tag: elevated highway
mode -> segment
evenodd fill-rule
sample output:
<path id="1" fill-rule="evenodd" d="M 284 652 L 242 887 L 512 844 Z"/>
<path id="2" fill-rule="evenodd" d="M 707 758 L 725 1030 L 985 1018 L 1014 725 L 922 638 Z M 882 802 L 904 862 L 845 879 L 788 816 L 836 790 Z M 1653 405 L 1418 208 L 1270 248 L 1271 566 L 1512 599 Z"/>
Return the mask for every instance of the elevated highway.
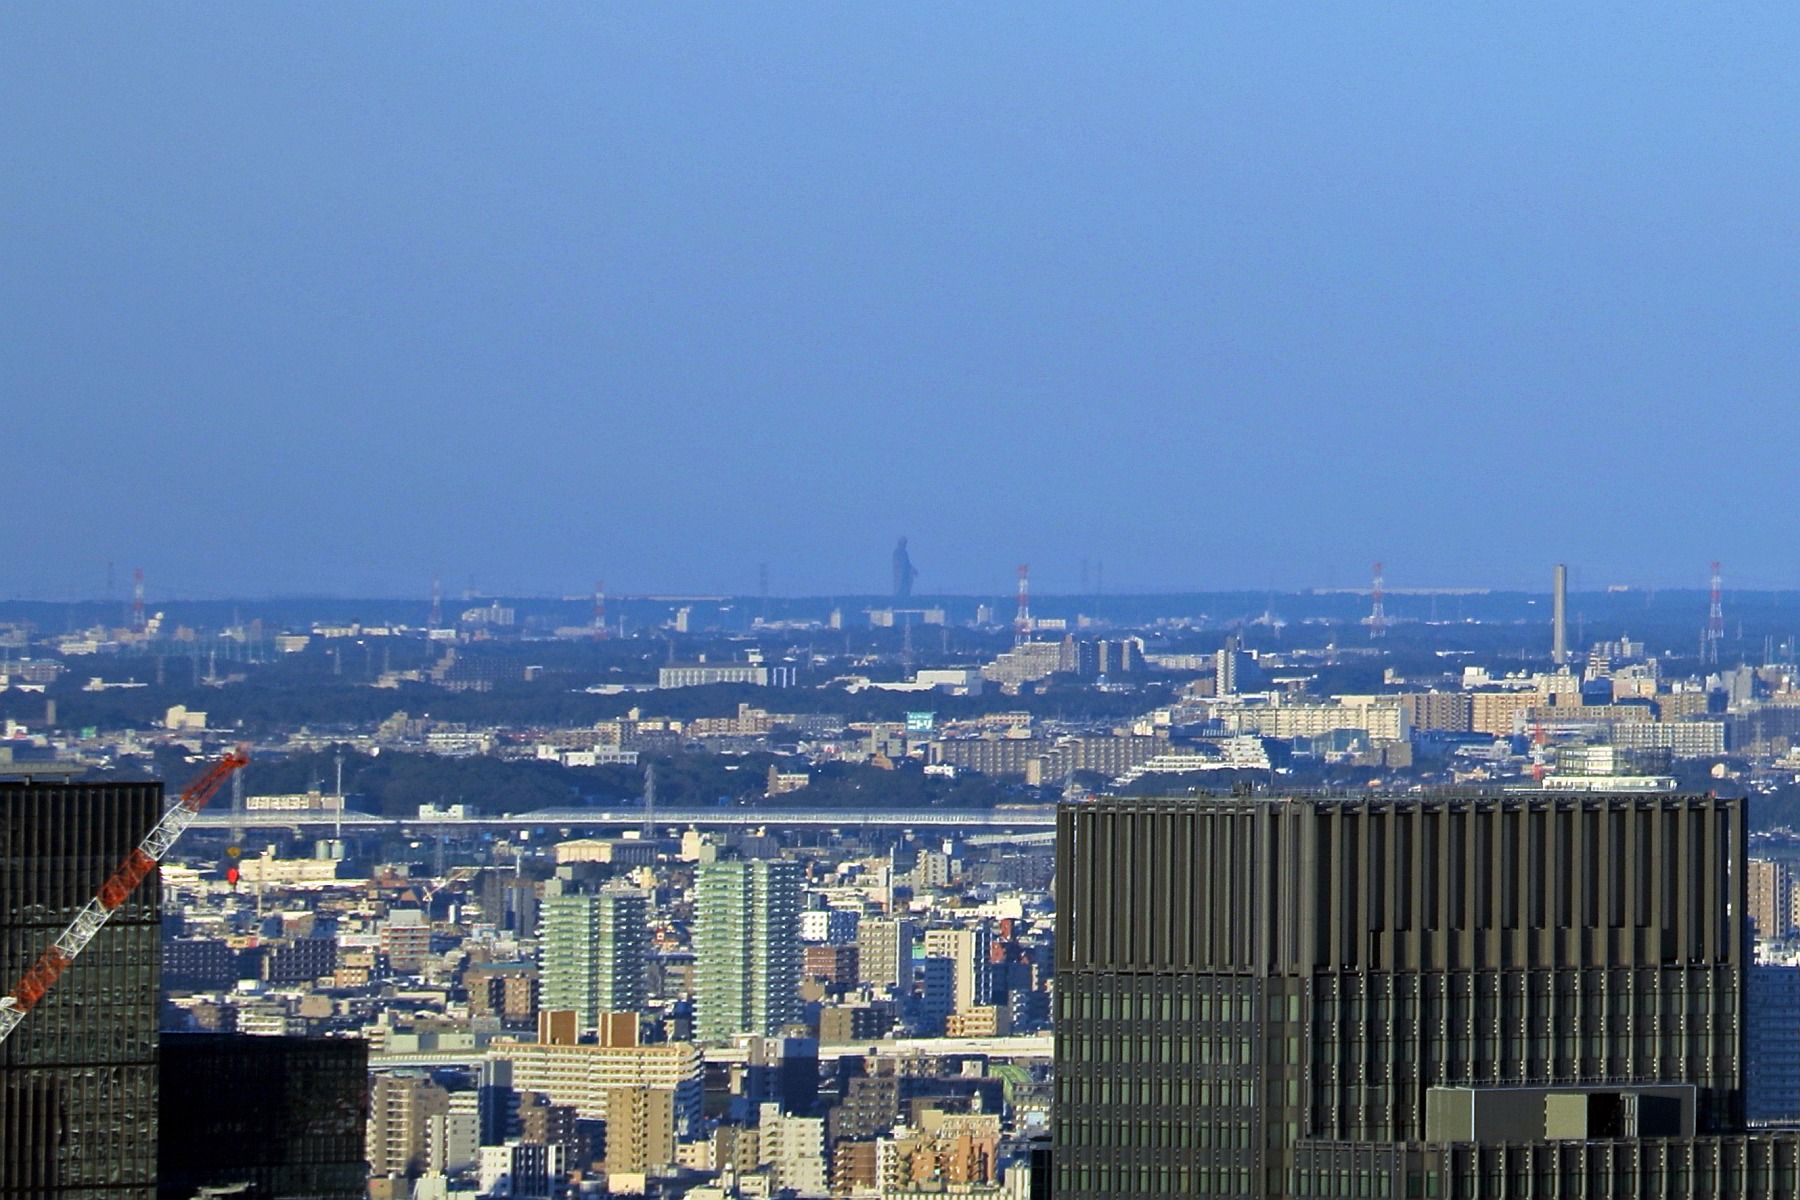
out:
<path id="1" fill-rule="evenodd" d="M 1055 809 L 1045 806 L 1013 809 L 806 809 L 769 807 L 657 808 L 653 816 L 656 827 L 808 829 L 905 828 L 1039 833 L 1055 830 Z M 647 814 L 636 808 L 555 808 L 505 815 L 452 818 L 428 817 L 393 818 L 353 811 L 341 813 L 321 810 L 254 810 L 239 814 L 211 809 L 194 821 L 193 830 L 288 829 L 303 831 L 400 832 L 411 830 L 472 833 L 547 830 L 585 832 L 641 828 Z"/>
<path id="2" fill-rule="evenodd" d="M 956 1054 L 977 1054 L 994 1058 L 1020 1060 L 1049 1060 L 1054 1055 L 1054 1036 L 1048 1033 L 986 1038 L 913 1038 L 821 1045 L 818 1056 L 825 1061 L 864 1056 L 900 1057 L 915 1056 L 938 1057 Z M 371 1070 L 442 1067 L 474 1067 L 490 1057 L 506 1057 L 507 1041 L 494 1041 L 484 1047 L 453 1050 L 371 1054 L 369 1065 Z M 742 1063 L 748 1060 L 748 1048 L 740 1044 L 708 1046 L 703 1052 L 708 1063 Z"/>

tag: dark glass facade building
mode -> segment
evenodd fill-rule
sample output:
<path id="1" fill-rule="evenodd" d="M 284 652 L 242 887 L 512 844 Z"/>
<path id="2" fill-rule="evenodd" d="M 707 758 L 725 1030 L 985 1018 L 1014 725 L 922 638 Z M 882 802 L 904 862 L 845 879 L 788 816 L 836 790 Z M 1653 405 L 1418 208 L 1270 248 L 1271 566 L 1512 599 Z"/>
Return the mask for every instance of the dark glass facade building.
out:
<path id="1" fill-rule="evenodd" d="M 153 873 L 0 1048 L 0 1200 L 47 1197 L 152 1200 L 157 1166 L 157 1019 L 160 889 Z M 0 780 L 0 990 L 7 991 L 161 816 L 163 793 L 160 783 L 54 784 Z"/>
<path id="2" fill-rule="evenodd" d="M 1744 834 L 1742 803 L 1704 796 L 1408 795 L 1404 797 L 1107 799 L 1063 808 L 1058 843 L 1056 1192 L 1067 1197 L 1786 1197 L 1800 1195 L 1800 1139 L 1743 1132 Z"/>
<path id="3" fill-rule="evenodd" d="M 249 1186 L 242 1194 L 251 1200 L 353 1200 L 366 1194 L 367 1042 L 360 1040 L 165 1033 L 162 1040 L 161 1084 L 164 1096 L 182 1098 L 164 1111 L 160 1131 L 161 1178 L 158 1194 L 166 1200 L 189 1200 L 203 1187 Z"/>

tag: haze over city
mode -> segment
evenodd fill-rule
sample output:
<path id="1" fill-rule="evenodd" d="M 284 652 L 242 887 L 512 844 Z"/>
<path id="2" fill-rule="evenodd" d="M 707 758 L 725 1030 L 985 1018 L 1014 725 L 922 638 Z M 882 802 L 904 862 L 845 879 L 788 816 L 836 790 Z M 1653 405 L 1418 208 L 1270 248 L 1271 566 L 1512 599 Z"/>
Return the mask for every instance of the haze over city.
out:
<path id="1" fill-rule="evenodd" d="M 1800 1200 L 1800 568 L 1786 504 L 1800 427 L 1800 19 L 1792 10 L 1599 6 L 359 4 L 70 6 L 0 5 L 0 1200 Z"/>
<path id="2" fill-rule="evenodd" d="M 147 568 L 164 596 L 419 594 L 432 576 L 504 594 L 578 593 L 598 574 L 620 591 L 754 592 L 760 562 L 780 595 L 880 592 L 891 538 L 911 534 L 924 590 L 1003 592 L 1012 563 L 1034 562 L 1043 590 L 1076 591 L 1080 559 L 1102 560 L 1117 591 L 1354 586 L 1383 558 L 1398 582 L 1540 588 L 1546 561 L 1580 563 L 1586 583 L 1703 587 L 1706 561 L 1726 559 L 1738 586 L 1800 586 L 1781 506 L 1756 500 L 1785 485 L 1795 434 L 1796 198 L 1800 38 L 1785 12 L 1532 7 L 1472 10 L 1029 6 L 950 11 L 536 7 L 313 5 L 275 9 L 10 7 L 0 39 L 0 108 L 7 112 L 0 386 L 8 397 L 3 505 L 0 595 L 98 597 L 107 563 Z"/>

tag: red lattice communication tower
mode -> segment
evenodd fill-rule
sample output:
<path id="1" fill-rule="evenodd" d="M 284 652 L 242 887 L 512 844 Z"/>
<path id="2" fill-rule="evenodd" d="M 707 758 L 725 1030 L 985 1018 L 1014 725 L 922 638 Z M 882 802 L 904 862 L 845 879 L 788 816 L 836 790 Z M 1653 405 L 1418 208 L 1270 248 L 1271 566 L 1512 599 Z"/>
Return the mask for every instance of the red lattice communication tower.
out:
<path id="1" fill-rule="evenodd" d="M 1704 660 L 1713 665 L 1718 663 L 1719 645 L 1724 636 L 1724 620 L 1722 608 L 1722 582 L 1720 562 L 1715 561 L 1711 563 L 1709 614 L 1706 631 Z"/>
<path id="2" fill-rule="evenodd" d="M 1372 565 L 1372 607 L 1367 621 L 1372 639 L 1384 636 L 1387 624 L 1384 607 L 1384 564 L 1378 561 Z"/>
<path id="3" fill-rule="evenodd" d="M 1017 568 L 1018 587 L 1017 596 L 1017 611 L 1015 621 L 1015 643 L 1022 644 L 1029 640 L 1032 624 L 1029 606 L 1029 564 L 1020 564 Z"/>
<path id="4" fill-rule="evenodd" d="M 131 611 L 131 627 L 134 632 L 143 633 L 147 627 L 145 604 L 144 570 L 140 567 L 133 570 L 133 589 Z"/>

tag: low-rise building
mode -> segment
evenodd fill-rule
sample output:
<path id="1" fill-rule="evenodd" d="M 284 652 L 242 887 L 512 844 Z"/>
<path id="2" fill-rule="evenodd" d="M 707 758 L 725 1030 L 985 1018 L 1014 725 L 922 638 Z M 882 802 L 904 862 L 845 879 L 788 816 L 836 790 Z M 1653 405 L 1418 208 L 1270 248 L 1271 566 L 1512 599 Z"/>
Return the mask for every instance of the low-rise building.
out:
<path id="1" fill-rule="evenodd" d="M 1685 720 L 1681 721 L 1624 721 L 1612 723 L 1604 736 L 1610 744 L 1626 748 L 1667 750 L 1676 758 L 1714 757 L 1724 755 L 1727 749 L 1726 726 L 1724 720 Z"/>
<path id="2" fill-rule="evenodd" d="M 1016 688 L 1026 683 L 1042 680 L 1063 669 L 1073 670 L 1074 663 L 1064 666 L 1064 649 L 1060 642 L 1025 642 L 997 656 L 993 662 L 981 668 L 981 678 L 1007 688 Z"/>
<path id="3" fill-rule="evenodd" d="M 747 684 L 755 686 L 772 686 L 774 672 L 782 672 L 778 685 L 792 685 L 792 668 L 772 668 L 759 664 L 725 663 L 714 664 L 701 663 L 665 666 L 659 669 L 658 687 L 664 689 L 731 684 Z"/>
<path id="4" fill-rule="evenodd" d="M 819 1025 L 820 1041 L 824 1046 L 870 1042 L 889 1037 L 895 1022 L 895 1011 L 892 1003 L 874 1002 L 869 1003 L 842 1005 L 827 1005 L 820 1009 Z"/>
<path id="5" fill-rule="evenodd" d="M 761 1104 L 757 1138 L 759 1165 L 770 1168 L 776 1187 L 803 1199 L 829 1196 L 830 1188 L 825 1159 L 825 1119 L 788 1114 L 776 1103 Z"/>
<path id="6" fill-rule="evenodd" d="M 1005 1005 L 977 1005 L 951 1014 L 946 1018 L 945 1035 L 951 1038 L 988 1038 L 1005 1036 L 1011 1033 L 1010 1011 Z"/>
<path id="7" fill-rule="evenodd" d="M 821 981 L 828 986 L 842 988 L 854 987 L 857 982 L 858 948 L 854 945 L 808 944 L 803 950 L 802 969 L 803 976 Z"/>

